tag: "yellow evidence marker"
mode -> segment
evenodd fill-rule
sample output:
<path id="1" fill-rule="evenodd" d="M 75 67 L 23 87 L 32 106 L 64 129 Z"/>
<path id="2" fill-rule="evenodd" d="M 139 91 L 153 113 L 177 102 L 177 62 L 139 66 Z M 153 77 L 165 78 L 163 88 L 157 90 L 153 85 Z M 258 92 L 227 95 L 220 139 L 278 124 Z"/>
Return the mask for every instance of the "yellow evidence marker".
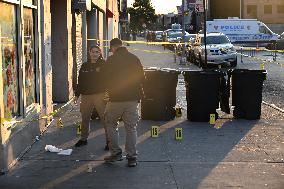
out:
<path id="1" fill-rule="evenodd" d="M 63 128 L 63 123 L 61 118 L 60 117 L 57 121 L 57 127 L 62 128 Z"/>
<path id="2" fill-rule="evenodd" d="M 215 114 L 210 114 L 210 122 L 208 123 L 213 124 L 215 124 L 216 119 L 215 118 Z"/>
<path id="3" fill-rule="evenodd" d="M 265 68 L 265 64 L 263 62 L 261 65 L 261 69 L 264 70 Z"/>
<path id="4" fill-rule="evenodd" d="M 182 111 L 180 107 L 179 107 L 177 108 L 176 109 L 176 117 L 181 117 L 182 115 Z"/>
<path id="5" fill-rule="evenodd" d="M 182 128 L 175 128 L 175 140 L 182 140 L 183 138 L 183 132 Z"/>
<path id="6" fill-rule="evenodd" d="M 77 135 L 81 135 L 81 123 L 77 123 Z"/>
<path id="7" fill-rule="evenodd" d="M 151 131 L 151 137 L 158 137 L 159 133 L 159 126 L 152 126 Z"/>

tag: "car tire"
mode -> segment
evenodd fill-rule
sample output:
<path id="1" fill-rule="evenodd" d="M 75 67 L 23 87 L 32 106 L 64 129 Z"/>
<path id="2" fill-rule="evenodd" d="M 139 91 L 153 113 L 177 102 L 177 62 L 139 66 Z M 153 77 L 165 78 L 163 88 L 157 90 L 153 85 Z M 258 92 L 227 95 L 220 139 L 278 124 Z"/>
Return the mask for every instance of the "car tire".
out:
<path id="1" fill-rule="evenodd" d="M 231 67 L 236 67 L 237 65 L 237 58 L 232 62 L 230 62 Z"/>

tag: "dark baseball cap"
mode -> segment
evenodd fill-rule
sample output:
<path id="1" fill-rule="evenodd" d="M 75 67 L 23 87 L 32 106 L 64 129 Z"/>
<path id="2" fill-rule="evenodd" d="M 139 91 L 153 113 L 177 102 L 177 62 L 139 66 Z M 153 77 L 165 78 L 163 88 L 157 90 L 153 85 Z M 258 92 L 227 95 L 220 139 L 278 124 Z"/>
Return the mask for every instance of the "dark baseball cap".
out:
<path id="1" fill-rule="evenodd" d="M 110 46 L 122 46 L 122 42 L 119 38 L 115 38 L 110 41 Z"/>

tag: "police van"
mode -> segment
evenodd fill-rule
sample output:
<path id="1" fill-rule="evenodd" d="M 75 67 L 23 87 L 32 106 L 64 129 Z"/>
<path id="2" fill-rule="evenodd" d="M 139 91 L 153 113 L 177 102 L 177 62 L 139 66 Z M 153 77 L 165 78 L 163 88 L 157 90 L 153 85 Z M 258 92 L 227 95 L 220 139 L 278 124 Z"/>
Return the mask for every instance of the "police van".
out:
<path id="1" fill-rule="evenodd" d="M 265 43 L 269 42 L 276 41 L 279 39 L 279 35 L 271 31 L 264 23 L 259 21 L 256 19 L 244 19 L 234 18 L 230 18 L 228 19 L 215 19 L 212 21 L 208 21 L 206 22 L 207 32 L 220 32 L 226 34 L 229 38 L 232 43 Z"/>

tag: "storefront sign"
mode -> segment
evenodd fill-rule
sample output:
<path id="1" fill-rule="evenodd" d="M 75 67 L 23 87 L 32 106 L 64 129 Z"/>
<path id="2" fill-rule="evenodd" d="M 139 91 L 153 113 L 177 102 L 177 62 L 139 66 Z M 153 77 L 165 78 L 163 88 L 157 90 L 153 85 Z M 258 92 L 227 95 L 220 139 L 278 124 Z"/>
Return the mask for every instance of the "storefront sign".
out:
<path id="1" fill-rule="evenodd" d="M 83 12 L 81 11 L 91 10 L 91 5 L 92 1 L 90 0 L 72 0 L 72 9 L 76 11 Z"/>

